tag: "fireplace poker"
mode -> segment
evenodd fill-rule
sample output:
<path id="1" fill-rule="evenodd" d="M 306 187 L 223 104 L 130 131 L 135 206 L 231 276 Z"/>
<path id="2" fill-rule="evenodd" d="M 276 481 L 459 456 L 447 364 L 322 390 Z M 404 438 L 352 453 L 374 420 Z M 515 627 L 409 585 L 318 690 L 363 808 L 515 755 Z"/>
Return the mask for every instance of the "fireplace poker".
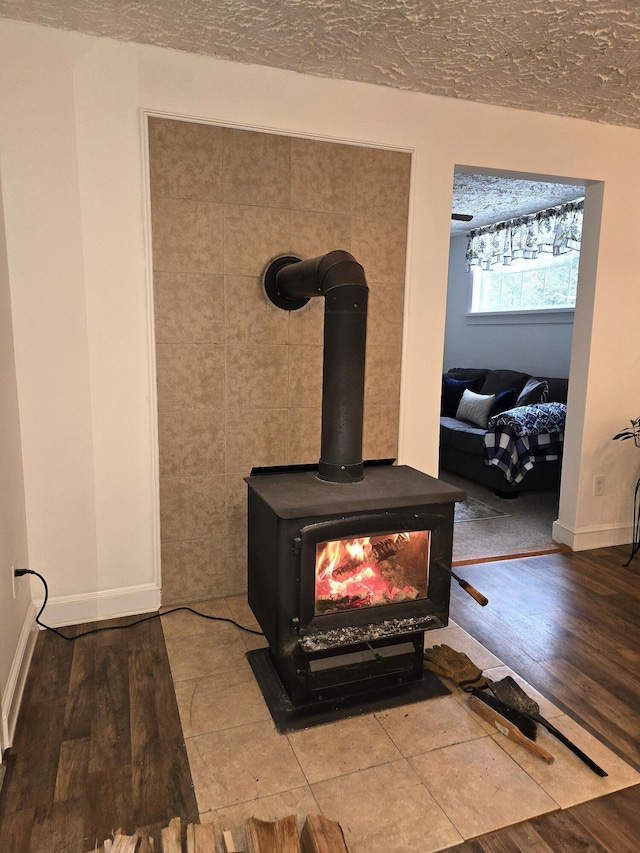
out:
<path id="1" fill-rule="evenodd" d="M 487 605 L 489 601 L 488 598 L 481 593 L 465 580 L 459 577 L 449 566 L 438 560 L 438 566 L 446 570 L 471 597 L 479 604 L 483 607 Z"/>

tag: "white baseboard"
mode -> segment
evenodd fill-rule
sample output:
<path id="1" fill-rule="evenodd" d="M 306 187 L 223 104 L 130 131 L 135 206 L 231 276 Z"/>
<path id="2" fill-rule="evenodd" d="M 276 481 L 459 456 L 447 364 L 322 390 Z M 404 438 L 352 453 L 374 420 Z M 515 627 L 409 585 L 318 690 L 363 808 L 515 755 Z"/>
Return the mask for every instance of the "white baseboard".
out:
<path id="1" fill-rule="evenodd" d="M 581 551 L 632 543 L 633 533 L 631 525 L 610 525 L 574 528 L 564 525 L 558 520 L 553 523 L 552 537 L 554 541 L 568 546 L 575 551 Z"/>
<path id="2" fill-rule="evenodd" d="M 6 689 L 2 695 L 2 721 L 1 744 L 3 751 L 12 745 L 17 720 L 24 691 L 25 683 L 37 636 L 37 626 L 35 622 L 35 618 L 37 611 L 34 604 L 30 604 L 27 609 L 15 652 L 9 673 Z"/>
<path id="3" fill-rule="evenodd" d="M 154 612 L 160 608 L 161 600 L 161 589 L 155 584 L 146 584 L 138 586 L 76 595 L 50 597 L 40 620 L 46 625 L 57 627 L 145 613 Z M 35 604 L 39 607 L 43 604 L 41 600 Z"/>

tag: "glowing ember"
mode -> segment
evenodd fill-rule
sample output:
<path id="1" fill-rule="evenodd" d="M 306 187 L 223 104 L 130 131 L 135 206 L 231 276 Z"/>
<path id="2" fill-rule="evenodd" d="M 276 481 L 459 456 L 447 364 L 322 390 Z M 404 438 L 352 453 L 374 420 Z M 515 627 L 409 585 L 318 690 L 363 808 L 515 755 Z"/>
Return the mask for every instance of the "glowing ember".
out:
<path id="1" fill-rule="evenodd" d="M 336 540 L 318 544 L 317 548 L 316 571 L 316 611 L 327 612 L 343 609 L 365 607 L 416 599 L 421 592 L 410 583 L 405 582 L 405 567 L 399 564 L 399 555 L 410 541 L 413 534 L 400 533 L 389 536 L 369 537 L 346 540 Z M 420 574 L 426 583 L 426 559 L 424 555 Z M 417 534 L 424 537 L 429 535 L 422 531 Z M 427 549 L 421 549 L 422 555 Z"/>

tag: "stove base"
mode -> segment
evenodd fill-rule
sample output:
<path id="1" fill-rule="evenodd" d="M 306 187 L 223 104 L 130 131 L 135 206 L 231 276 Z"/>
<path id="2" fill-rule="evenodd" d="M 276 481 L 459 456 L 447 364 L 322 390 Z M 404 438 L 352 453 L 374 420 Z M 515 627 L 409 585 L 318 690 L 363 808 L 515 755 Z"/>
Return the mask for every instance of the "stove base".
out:
<path id="1" fill-rule="evenodd" d="M 422 680 L 370 690 L 365 693 L 303 705 L 293 705 L 272 662 L 268 648 L 249 651 L 246 656 L 262 692 L 277 730 L 281 735 L 318 725 L 436 697 L 450 694 L 450 690 L 431 672 L 425 671 Z"/>

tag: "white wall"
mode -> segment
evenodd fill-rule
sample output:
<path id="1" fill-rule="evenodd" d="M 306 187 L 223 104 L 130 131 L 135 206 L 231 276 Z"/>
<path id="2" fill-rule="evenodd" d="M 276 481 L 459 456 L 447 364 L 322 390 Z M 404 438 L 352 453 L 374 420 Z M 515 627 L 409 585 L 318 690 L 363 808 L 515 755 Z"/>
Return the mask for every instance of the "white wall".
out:
<path id="1" fill-rule="evenodd" d="M 568 377 L 570 366 L 573 322 L 530 322 L 479 324 L 469 323 L 465 315 L 469 305 L 469 274 L 466 270 L 467 236 L 461 235 L 450 239 L 447 304 L 443 366 L 445 371 L 455 367 L 486 367 L 494 369 L 507 368 L 539 376 Z"/>
<path id="2" fill-rule="evenodd" d="M 628 191 L 640 151 L 639 131 L 231 63 L 168 50 L 111 41 L 2 20 L 0 24 L 0 149 L 24 459 L 25 492 L 31 566 L 47 575 L 52 595 L 51 619 L 58 623 L 157 606 L 159 590 L 154 382 L 151 350 L 144 144 L 141 131 L 143 110 L 247 127 L 406 149 L 414 152 L 401 417 L 401 460 L 433 474 L 437 471 L 439 401 L 445 315 L 452 177 L 455 164 L 605 181 L 600 248 L 591 279 L 582 283 L 573 347 L 582 365 L 573 384 L 559 531 L 576 547 L 630 540 L 630 493 L 638 469 L 632 448 L 612 444 L 610 436 L 634 415 L 640 384 L 634 351 L 640 291 L 636 284 L 640 258 L 640 194 Z M 592 498 L 593 475 L 605 473 L 605 498 Z"/>
<path id="3" fill-rule="evenodd" d="M 0 758 L 7 747 L 11 745 L 21 695 L 28 663 L 35 638 L 34 608 L 31 603 L 28 577 L 12 580 L 12 568 L 24 568 L 28 563 L 28 555 L 20 428 L 13 342 L 13 335 L 3 211 L 0 194 L 0 473 L 0 703 L 1 710 L 0 731 Z"/>

